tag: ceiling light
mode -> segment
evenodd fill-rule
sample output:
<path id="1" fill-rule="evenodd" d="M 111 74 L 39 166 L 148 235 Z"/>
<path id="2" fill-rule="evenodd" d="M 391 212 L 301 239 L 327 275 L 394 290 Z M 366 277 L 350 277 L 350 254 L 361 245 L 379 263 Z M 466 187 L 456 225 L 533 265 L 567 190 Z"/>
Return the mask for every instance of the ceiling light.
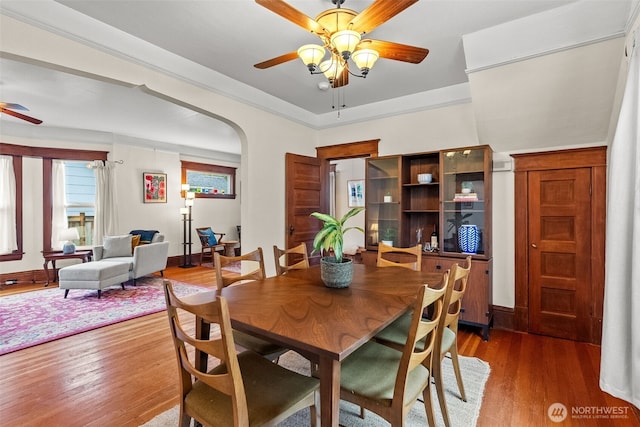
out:
<path id="1" fill-rule="evenodd" d="M 379 57 L 379 53 L 372 49 L 361 49 L 356 51 L 351 55 L 351 59 L 355 62 L 363 76 L 366 76 L 375 63 Z"/>
<path id="2" fill-rule="evenodd" d="M 346 61 L 351 55 L 351 54 L 356 48 L 361 39 L 361 36 L 358 32 L 350 30 L 341 30 L 343 31 L 338 31 L 331 35 L 330 39 L 331 43 L 342 57 Z"/>
<path id="3" fill-rule="evenodd" d="M 324 74 L 327 79 L 331 82 L 334 82 L 342 73 L 345 67 L 346 63 L 338 57 L 333 55 L 331 59 L 323 61 L 320 65 L 320 69 Z"/>
<path id="4" fill-rule="evenodd" d="M 298 49 L 297 53 L 300 58 L 307 67 L 312 74 L 316 70 L 318 65 L 322 59 L 325 55 L 325 49 L 321 46 L 313 44 L 308 44 L 303 46 Z"/>

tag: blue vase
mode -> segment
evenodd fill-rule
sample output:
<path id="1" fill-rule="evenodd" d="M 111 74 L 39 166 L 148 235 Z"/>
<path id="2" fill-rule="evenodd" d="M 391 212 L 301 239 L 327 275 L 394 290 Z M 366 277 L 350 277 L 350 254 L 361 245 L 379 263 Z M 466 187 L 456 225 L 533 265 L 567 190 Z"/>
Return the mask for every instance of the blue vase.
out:
<path id="1" fill-rule="evenodd" d="M 479 243 L 479 228 L 475 225 L 470 225 L 466 224 L 459 227 L 458 232 L 458 241 L 461 252 L 466 253 L 474 254 L 477 252 Z"/>

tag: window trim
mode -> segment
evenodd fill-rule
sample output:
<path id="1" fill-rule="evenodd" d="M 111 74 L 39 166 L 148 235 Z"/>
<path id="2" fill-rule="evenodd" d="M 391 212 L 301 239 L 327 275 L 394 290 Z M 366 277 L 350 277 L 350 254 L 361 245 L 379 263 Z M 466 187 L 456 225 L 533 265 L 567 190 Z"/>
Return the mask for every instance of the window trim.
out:
<path id="1" fill-rule="evenodd" d="M 14 173 L 16 177 L 16 233 L 18 249 L 10 254 L 0 255 L 0 262 L 8 261 L 21 260 L 24 254 L 23 237 L 23 170 L 22 161 L 23 157 L 41 158 L 43 170 L 43 186 L 42 190 L 43 200 L 43 242 L 42 251 L 51 250 L 52 190 L 51 181 L 52 159 L 88 161 L 99 160 L 107 161 L 108 152 L 102 151 L 81 150 L 24 146 L 0 142 L 0 153 L 13 156 Z"/>
<path id="2" fill-rule="evenodd" d="M 236 174 L 237 168 L 233 167 L 224 166 L 186 161 L 181 161 L 181 184 L 188 183 L 186 178 L 188 170 L 192 171 L 216 173 L 224 174 L 230 176 L 230 193 L 195 193 L 196 198 L 227 199 L 236 199 Z M 181 198 L 185 197 L 184 191 L 181 190 Z"/>

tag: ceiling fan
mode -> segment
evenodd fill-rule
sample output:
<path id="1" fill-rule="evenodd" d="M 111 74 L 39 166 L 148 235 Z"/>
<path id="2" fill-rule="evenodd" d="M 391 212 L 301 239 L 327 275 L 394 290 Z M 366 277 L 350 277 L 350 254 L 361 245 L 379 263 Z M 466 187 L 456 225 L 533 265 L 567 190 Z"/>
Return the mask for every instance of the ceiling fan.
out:
<path id="1" fill-rule="evenodd" d="M 41 124 L 43 121 L 32 117 L 13 110 L 29 111 L 27 108 L 19 104 L 14 103 L 10 103 L 0 102 L 0 112 L 4 113 L 29 122 L 35 124 Z"/>
<path id="2" fill-rule="evenodd" d="M 385 41 L 361 38 L 366 34 L 412 5 L 419 0 L 376 0 L 367 8 L 360 13 L 341 7 L 345 0 L 331 0 L 336 7 L 322 12 L 314 20 L 282 0 L 254 0 L 260 5 L 318 36 L 322 40 L 322 45 L 305 45 L 296 50 L 254 65 L 255 68 L 264 69 L 299 58 L 303 60 L 311 74 L 324 74 L 334 88 L 347 85 L 349 76 L 366 77 L 378 57 L 416 64 L 421 62 L 429 53 L 428 49 Z M 360 75 L 349 70 L 349 58 L 353 61 L 359 69 Z M 324 60 L 327 50 L 331 59 Z"/>

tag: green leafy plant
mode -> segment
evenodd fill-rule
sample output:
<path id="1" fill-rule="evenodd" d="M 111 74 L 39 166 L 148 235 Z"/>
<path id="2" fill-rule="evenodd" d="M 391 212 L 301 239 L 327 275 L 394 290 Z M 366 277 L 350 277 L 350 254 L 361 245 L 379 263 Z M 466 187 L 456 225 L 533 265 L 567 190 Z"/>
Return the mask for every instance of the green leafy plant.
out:
<path id="1" fill-rule="evenodd" d="M 339 220 L 331 215 L 317 212 L 310 215 L 324 222 L 323 228 L 316 234 L 313 244 L 313 253 L 323 250 L 328 251 L 333 250 L 337 263 L 342 262 L 343 254 L 343 236 L 348 231 L 354 229 L 364 232 L 363 228 L 355 226 L 345 228 L 345 224 L 348 219 L 356 215 L 366 208 L 358 207 L 350 210 Z"/>

